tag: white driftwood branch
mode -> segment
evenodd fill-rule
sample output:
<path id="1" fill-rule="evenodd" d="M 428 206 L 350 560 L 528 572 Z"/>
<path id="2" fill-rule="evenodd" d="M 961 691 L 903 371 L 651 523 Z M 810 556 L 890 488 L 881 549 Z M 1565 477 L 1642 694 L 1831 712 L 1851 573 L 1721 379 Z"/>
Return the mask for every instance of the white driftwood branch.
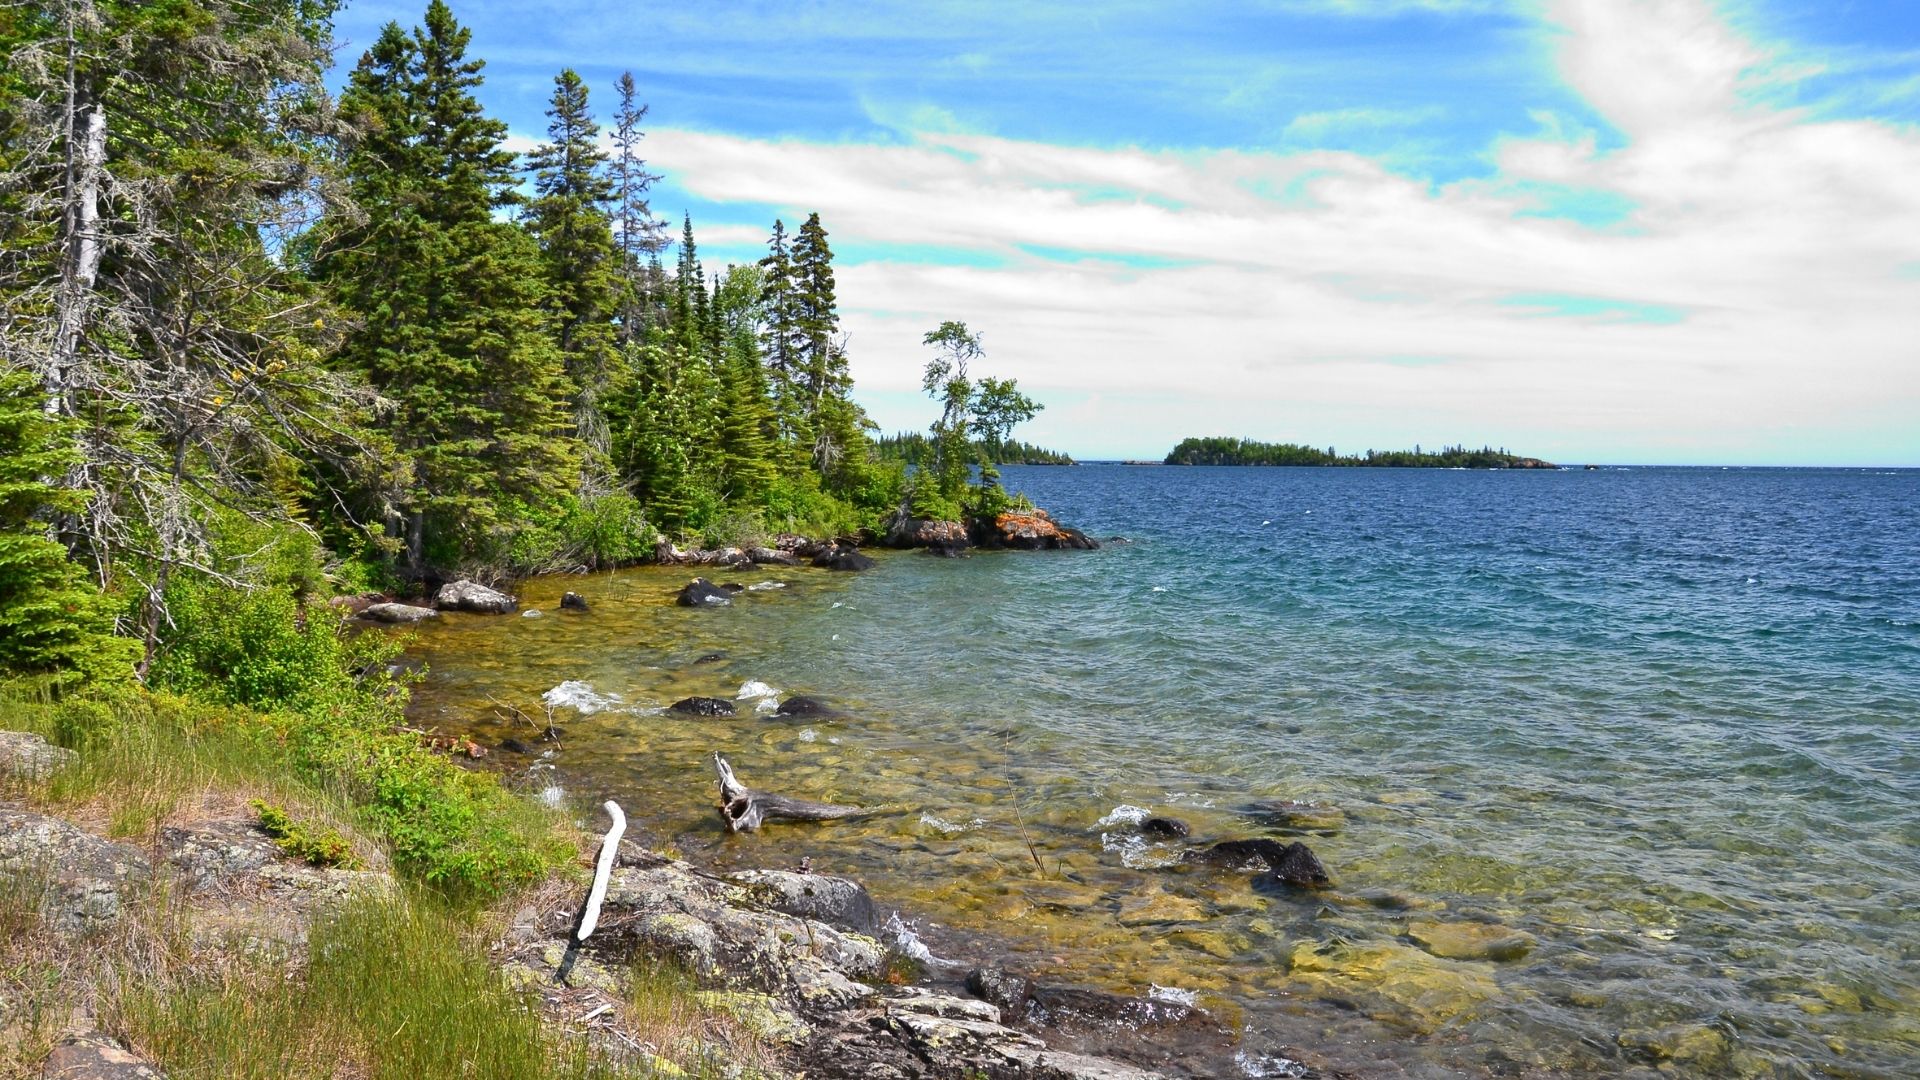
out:
<path id="1" fill-rule="evenodd" d="M 736 778 L 729 764 L 720 753 L 714 752 L 712 760 L 718 779 L 722 815 L 730 832 L 755 831 L 766 820 L 784 820 L 814 822 L 845 819 L 886 812 L 882 810 L 821 803 L 758 791 L 747 787 Z"/>
<path id="2" fill-rule="evenodd" d="M 576 936 L 577 941 L 584 942 L 595 929 L 617 855 L 619 842 L 626 827 L 626 817 L 618 804 L 610 800 L 602 804 L 612 819 L 612 825 L 604 837 L 599 851 L 595 876 Z"/>

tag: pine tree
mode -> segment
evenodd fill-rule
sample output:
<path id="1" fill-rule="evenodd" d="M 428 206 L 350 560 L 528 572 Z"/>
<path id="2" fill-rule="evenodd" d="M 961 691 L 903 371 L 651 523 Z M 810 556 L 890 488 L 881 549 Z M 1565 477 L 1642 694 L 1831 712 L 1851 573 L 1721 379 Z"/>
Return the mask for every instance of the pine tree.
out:
<path id="1" fill-rule="evenodd" d="M 537 195 L 529 209 L 528 222 L 539 243 L 546 270 L 547 297 L 545 303 L 565 369 L 579 394 L 574 407 L 575 431 L 591 446 L 603 454 L 606 448 L 605 426 L 599 408 L 615 355 L 614 320 L 621 290 L 620 259 L 606 206 L 614 197 L 614 184 L 605 174 L 606 157 L 595 144 L 599 129 L 588 113 L 587 88 L 570 68 L 557 76 L 550 108 L 549 142 L 536 149 L 529 159 Z"/>
<path id="2" fill-rule="evenodd" d="M 40 379 L 27 369 L 0 369 L 0 676 L 48 676 L 67 684 L 131 674 L 133 642 L 112 640 L 113 621 L 104 597 L 93 589 L 81 567 L 70 560 L 66 549 L 49 535 L 48 516 L 79 511 L 85 499 L 78 491 L 56 487 L 44 478 L 64 475 L 74 456 L 61 439 L 58 420 L 46 415 Z"/>
<path id="3" fill-rule="evenodd" d="M 486 116 L 475 96 L 484 62 L 464 57 L 470 36 L 440 0 L 431 0 L 423 24 L 409 35 L 390 23 L 351 75 L 341 105 L 365 133 L 350 144 L 346 170 L 366 222 L 341 226 L 319 265 L 362 324 L 341 353 L 397 405 L 389 421 L 394 441 L 413 463 L 412 481 L 392 507 L 412 570 L 421 569 L 428 555 L 457 560 L 481 554 L 510 522 L 515 503 L 542 503 L 570 491 L 579 454 L 567 434 L 571 391 L 559 354 L 543 325 L 544 269 L 539 248 L 520 226 L 494 220 L 493 209 L 513 202 L 513 155 L 500 148 L 506 125 Z"/>

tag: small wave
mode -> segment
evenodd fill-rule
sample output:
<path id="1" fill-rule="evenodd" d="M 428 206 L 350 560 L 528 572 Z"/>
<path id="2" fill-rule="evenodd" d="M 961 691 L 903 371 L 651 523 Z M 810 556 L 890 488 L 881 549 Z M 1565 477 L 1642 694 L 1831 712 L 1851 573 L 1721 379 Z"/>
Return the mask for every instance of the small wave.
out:
<path id="1" fill-rule="evenodd" d="M 528 609 L 523 611 L 521 617 L 526 618 L 541 618 L 544 614 L 540 609 Z"/>
<path id="2" fill-rule="evenodd" d="M 1198 995 L 1196 991 L 1150 983 L 1148 996 L 1151 1000 L 1190 1007 L 1197 1007 Z"/>
<path id="3" fill-rule="evenodd" d="M 584 715 L 591 715 L 623 704 L 623 699 L 617 694 L 597 692 L 589 683 L 577 680 L 567 680 L 545 692 L 541 700 L 547 705 L 557 708 L 571 708 Z"/>
<path id="4" fill-rule="evenodd" d="M 1171 866 L 1179 862 L 1179 853 L 1170 847 L 1152 842 L 1138 833 L 1119 833 L 1103 832 L 1099 835 L 1103 851 L 1117 853 L 1123 866 L 1137 870 L 1156 869 Z"/>
<path id="5" fill-rule="evenodd" d="M 1204 809 L 1210 809 L 1216 807 L 1216 799 L 1198 792 L 1174 792 L 1167 795 L 1167 802 L 1173 804 L 1186 805 Z"/>
<path id="6" fill-rule="evenodd" d="M 803 743 L 812 743 L 816 741 L 818 737 L 817 733 L 813 729 L 809 728 L 801 731 L 798 736 L 798 740 Z"/>
<path id="7" fill-rule="evenodd" d="M 900 953 L 922 964 L 949 969 L 962 966 L 952 961 L 937 957 L 915 932 L 913 926 L 903 921 L 896 910 L 881 929 L 891 939 L 894 946 Z"/>
<path id="8" fill-rule="evenodd" d="M 767 715 L 776 712 L 779 708 L 779 701 L 777 697 L 764 697 L 756 700 L 754 708 L 757 715 Z"/>
<path id="9" fill-rule="evenodd" d="M 747 587 L 749 591 L 767 591 L 787 588 L 787 583 L 776 581 L 763 581 L 752 584 Z"/>
<path id="10" fill-rule="evenodd" d="M 1234 1062 L 1250 1080 L 1297 1080 L 1308 1075 L 1309 1070 L 1304 1064 L 1279 1055 L 1258 1054 L 1241 1051 L 1235 1055 Z"/>
<path id="11" fill-rule="evenodd" d="M 1155 586 L 1150 590 L 1155 593 L 1162 593 L 1167 590 L 1163 587 L 1159 586 Z"/>
<path id="12" fill-rule="evenodd" d="M 778 689 L 762 681 L 756 680 L 747 680 L 739 689 L 736 696 L 739 700 L 776 698 L 781 693 Z"/>
<path id="13" fill-rule="evenodd" d="M 563 788 L 557 784 L 545 786 L 538 794 L 539 801 L 546 807 L 556 809 L 561 807 L 565 802 L 566 794 Z"/>
<path id="14" fill-rule="evenodd" d="M 1150 811 L 1144 808 L 1127 804 L 1120 804 L 1105 816 L 1094 823 L 1093 828 L 1104 828 L 1120 824 L 1138 825 L 1150 816 Z"/>
<path id="15" fill-rule="evenodd" d="M 985 823 L 982 818 L 976 817 L 965 823 L 958 823 L 946 820 L 927 811 L 920 816 L 920 823 L 946 835 L 957 835 L 980 827 Z"/>
<path id="16" fill-rule="evenodd" d="M 835 609 L 843 607 L 844 603 L 840 601 L 835 601 L 831 603 L 830 608 Z"/>

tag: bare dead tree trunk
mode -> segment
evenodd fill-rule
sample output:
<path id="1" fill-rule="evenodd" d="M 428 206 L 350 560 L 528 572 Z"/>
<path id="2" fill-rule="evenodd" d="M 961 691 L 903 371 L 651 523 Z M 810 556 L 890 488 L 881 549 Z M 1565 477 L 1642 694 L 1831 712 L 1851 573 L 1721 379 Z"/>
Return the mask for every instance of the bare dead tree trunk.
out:
<path id="1" fill-rule="evenodd" d="M 89 315 L 102 253 L 99 225 L 101 190 L 107 152 L 107 126 L 104 108 L 83 85 L 79 72 L 77 20 L 82 17 L 91 27 L 95 16 L 92 0 L 74 0 L 67 6 L 67 24 L 64 126 L 64 156 L 62 262 L 56 310 L 56 330 L 51 357 L 44 376 L 45 410 L 50 415 L 62 415 L 68 410 L 67 383 Z"/>

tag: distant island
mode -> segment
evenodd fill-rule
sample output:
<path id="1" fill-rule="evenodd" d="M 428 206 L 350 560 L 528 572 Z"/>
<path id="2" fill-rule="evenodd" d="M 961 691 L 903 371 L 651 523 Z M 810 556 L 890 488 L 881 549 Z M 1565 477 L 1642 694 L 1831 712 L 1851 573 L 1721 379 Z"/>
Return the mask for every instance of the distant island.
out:
<path id="1" fill-rule="evenodd" d="M 977 444 L 981 457 L 995 465 L 1074 465 L 1076 461 L 1067 454 L 1047 449 L 1017 440 L 979 440 Z M 931 463 L 934 451 L 928 436 L 918 432 L 903 432 L 890 436 L 882 436 L 874 440 L 875 457 L 881 462 L 897 462 L 916 467 Z"/>
<path id="2" fill-rule="evenodd" d="M 1169 465 L 1389 467 L 1495 469 L 1558 469 L 1557 465 L 1538 458 L 1522 456 L 1489 447 L 1469 449 L 1463 445 L 1447 446 L 1431 452 L 1423 451 L 1417 444 L 1412 451 L 1377 451 L 1369 449 L 1362 454 L 1339 455 L 1334 447 L 1319 448 L 1292 443 L 1265 443 L 1243 438 L 1214 437 L 1189 438 L 1178 444 L 1163 460 Z"/>

